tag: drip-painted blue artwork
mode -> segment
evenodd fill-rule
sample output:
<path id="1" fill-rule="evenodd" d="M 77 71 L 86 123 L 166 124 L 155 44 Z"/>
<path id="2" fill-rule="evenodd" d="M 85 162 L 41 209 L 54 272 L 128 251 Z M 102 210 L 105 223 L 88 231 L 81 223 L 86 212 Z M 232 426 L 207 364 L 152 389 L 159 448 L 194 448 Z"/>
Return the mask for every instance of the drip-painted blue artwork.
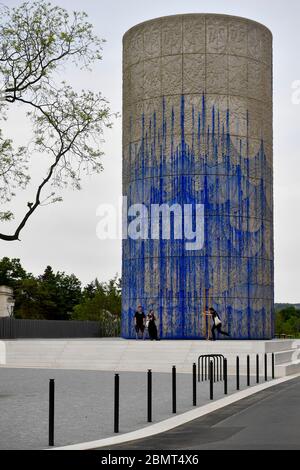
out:
<path id="1" fill-rule="evenodd" d="M 164 98 L 161 103 L 161 109 L 154 110 L 151 116 L 140 115 L 141 134 L 137 140 L 131 137 L 124 156 L 124 172 L 123 195 L 127 197 L 127 209 L 136 204 L 143 204 L 150 210 L 152 204 L 204 204 L 204 245 L 198 250 L 186 250 L 186 239 L 176 239 L 172 233 L 170 239 L 152 239 L 150 232 L 147 239 L 133 239 L 129 237 L 123 240 L 122 297 L 122 337 L 135 338 L 134 313 L 138 305 L 142 305 L 146 314 L 152 308 L 157 318 L 159 336 L 164 339 L 203 339 L 207 337 L 207 324 L 202 312 L 209 307 L 215 308 L 223 321 L 223 326 L 230 334 L 230 339 L 269 339 L 274 336 L 273 235 L 272 160 L 265 147 L 263 136 L 255 148 L 249 144 L 249 139 L 240 137 L 232 132 L 230 108 L 221 119 L 218 108 L 207 109 L 205 95 L 199 99 L 199 106 L 186 109 L 185 96 L 181 97 L 180 109 L 166 108 Z M 248 114 L 247 127 L 252 118 Z M 176 124 L 176 113 L 180 120 Z"/>

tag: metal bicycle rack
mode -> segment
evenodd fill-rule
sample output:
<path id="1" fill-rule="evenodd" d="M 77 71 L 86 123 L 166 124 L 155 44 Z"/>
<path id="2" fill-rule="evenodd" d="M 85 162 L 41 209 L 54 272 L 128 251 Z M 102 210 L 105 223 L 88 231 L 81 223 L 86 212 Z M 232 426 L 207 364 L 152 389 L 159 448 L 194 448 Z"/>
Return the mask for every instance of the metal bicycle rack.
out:
<path id="1" fill-rule="evenodd" d="M 224 381 L 224 363 L 225 357 L 221 354 L 209 354 L 207 355 L 200 355 L 198 358 L 198 382 L 202 381 L 206 381 L 210 379 L 209 373 L 210 369 L 209 365 L 211 360 L 213 363 L 213 376 L 214 382 L 219 381 Z"/>

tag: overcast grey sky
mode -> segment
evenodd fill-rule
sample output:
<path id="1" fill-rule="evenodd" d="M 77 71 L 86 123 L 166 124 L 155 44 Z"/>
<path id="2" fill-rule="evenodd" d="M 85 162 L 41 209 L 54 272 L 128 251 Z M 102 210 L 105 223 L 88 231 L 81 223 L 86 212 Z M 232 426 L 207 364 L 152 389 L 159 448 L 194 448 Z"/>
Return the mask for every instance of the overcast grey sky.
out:
<path id="1" fill-rule="evenodd" d="M 71 10 L 85 10 L 99 35 L 107 40 L 104 50 L 103 60 L 91 73 L 66 70 L 66 77 L 74 86 L 100 90 L 109 100 L 113 110 L 121 112 L 122 88 L 122 35 L 132 26 L 142 21 L 165 15 L 196 12 L 204 12 L 231 14 L 245 17 L 261 22 L 271 29 L 274 39 L 274 184 L 275 208 L 275 301 L 300 302 L 299 282 L 300 278 L 299 219 L 300 193 L 299 175 L 300 171 L 300 158 L 299 145 L 300 127 L 299 123 L 300 105 L 292 102 L 292 83 L 300 78 L 300 2 L 296 0 L 210 0 L 152 0 L 147 2 L 139 0 L 60 0 L 53 3 Z M 107 280 L 121 270 L 121 241 L 101 241 L 96 238 L 97 208 L 101 203 L 116 203 L 121 195 L 121 120 L 119 119 L 112 130 L 106 132 L 104 172 L 99 175 L 84 178 L 82 191 L 65 191 L 63 203 L 45 207 L 36 213 L 21 235 L 21 242 L 0 242 L 0 256 L 19 257 L 26 269 L 37 275 L 49 263 L 54 269 L 76 274 L 85 284 L 97 277 L 101 280 Z M 22 113 L 13 114 L 7 129 L 8 134 L 21 140 L 26 137 L 28 128 Z M 17 216 L 23 213 L 30 196 L 31 187 L 26 195 L 21 194 L 15 205 Z M 35 159 L 33 171 L 37 178 L 42 168 L 41 164 Z M 21 1 L 9 0 L 4 3 L 9 6 L 20 5 Z M 11 224 L 5 224 L 8 231 Z"/>

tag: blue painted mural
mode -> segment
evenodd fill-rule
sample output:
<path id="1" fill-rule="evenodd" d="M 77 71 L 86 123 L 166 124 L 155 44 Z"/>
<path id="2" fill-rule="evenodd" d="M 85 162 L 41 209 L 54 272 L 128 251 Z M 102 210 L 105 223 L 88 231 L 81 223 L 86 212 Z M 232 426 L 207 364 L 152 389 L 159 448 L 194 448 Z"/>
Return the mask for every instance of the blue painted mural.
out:
<path id="1" fill-rule="evenodd" d="M 151 204 L 205 204 L 204 245 L 201 250 L 189 251 L 185 249 L 186 240 L 176 240 L 173 235 L 170 240 L 133 240 L 129 238 L 123 240 L 122 309 L 122 337 L 135 338 L 133 319 L 137 304 L 142 304 L 146 312 L 153 307 L 158 320 L 160 338 L 179 339 L 206 338 L 207 324 L 201 312 L 206 308 L 212 306 L 218 311 L 232 339 L 268 339 L 274 336 L 273 317 L 273 222 L 272 163 L 262 137 L 253 148 L 248 137 L 240 137 L 232 131 L 230 109 L 223 113 L 215 107 L 208 109 L 205 95 L 199 97 L 199 105 L 187 108 L 184 95 L 181 99 L 180 108 L 166 107 L 166 100 L 162 99 L 161 108 L 146 116 L 142 114 L 140 118 L 141 135 L 135 141 L 132 134 L 123 159 L 124 168 L 123 195 L 127 196 L 128 207 L 141 202 L 150 208 Z M 252 116 L 247 115 L 247 129 Z"/>

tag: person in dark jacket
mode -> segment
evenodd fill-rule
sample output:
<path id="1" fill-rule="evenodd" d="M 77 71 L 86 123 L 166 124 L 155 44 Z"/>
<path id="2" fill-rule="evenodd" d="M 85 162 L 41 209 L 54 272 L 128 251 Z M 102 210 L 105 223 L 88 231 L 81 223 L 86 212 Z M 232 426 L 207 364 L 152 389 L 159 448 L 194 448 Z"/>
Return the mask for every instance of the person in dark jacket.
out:
<path id="1" fill-rule="evenodd" d="M 148 331 L 150 339 L 151 340 L 158 340 L 158 334 L 156 325 L 155 320 L 156 322 L 156 318 L 153 310 L 150 310 L 150 311 L 147 316 L 146 322 L 147 328 L 148 326 Z"/>
<path id="2" fill-rule="evenodd" d="M 215 341 L 216 339 L 215 331 L 216 329 L 218 333 L 229 337 L 230 336 L 229 333 L 222 330 L 222 321 L 219 315 L 214 308 L 210 307 L 207 313 L 207 315 L 212 317 L 213 322 L 211 330 L 212 336 L 212 340 Z"/>
<path id="3" fill-rule="evenodd" d="M 139 337 L 139 333 L 143 334 L 142 335 L 142 339 L 144 339 L 145 321 L 146 317 L 141 305 L 139 305 L 136 312 L 135 313 L 134 320 L 136 335 L 136 339 L 140 338 Z"/>

